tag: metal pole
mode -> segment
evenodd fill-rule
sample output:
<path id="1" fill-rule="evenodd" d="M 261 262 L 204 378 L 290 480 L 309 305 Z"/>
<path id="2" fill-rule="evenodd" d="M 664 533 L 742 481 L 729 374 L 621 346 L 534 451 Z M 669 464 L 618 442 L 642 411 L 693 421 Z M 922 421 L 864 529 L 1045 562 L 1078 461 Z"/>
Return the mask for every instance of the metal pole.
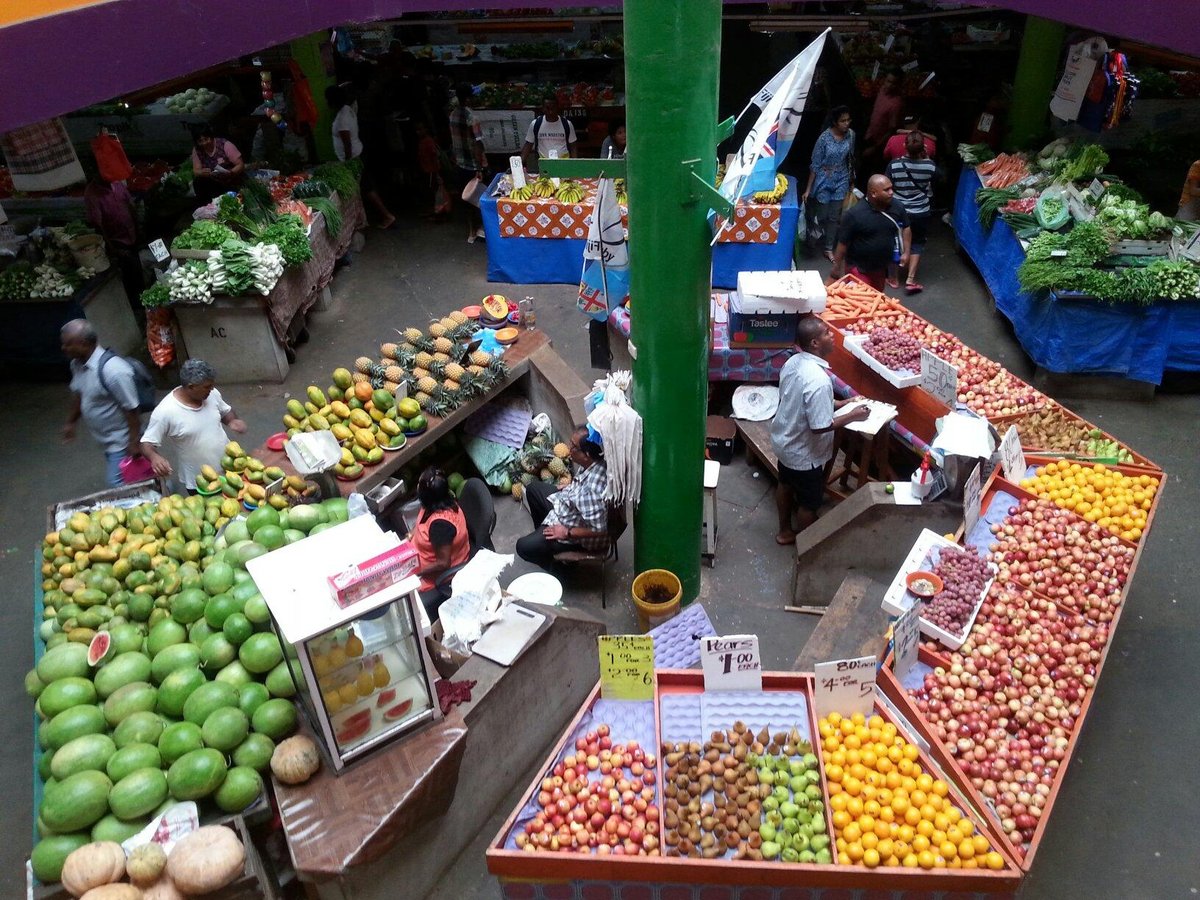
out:
<path id="1" fill-rule="evenodd" d="M 634 402 L 643 419 L 643 494 L 636 514 L 635 569 L 664 568 L 680 577 L 685 604 L 697 598 L 700 585 L 703 453 L 707 402 L 711 273 L 707 198 L 703 201 L 691 185 L 693 171 L 710 184 L 715 180 L 721 19 L 721 0 L 626 0 L 624 11 L 628 145 L 627 169 L 632 303 L 635 326 L 631 335 L 636 347 Z"/>

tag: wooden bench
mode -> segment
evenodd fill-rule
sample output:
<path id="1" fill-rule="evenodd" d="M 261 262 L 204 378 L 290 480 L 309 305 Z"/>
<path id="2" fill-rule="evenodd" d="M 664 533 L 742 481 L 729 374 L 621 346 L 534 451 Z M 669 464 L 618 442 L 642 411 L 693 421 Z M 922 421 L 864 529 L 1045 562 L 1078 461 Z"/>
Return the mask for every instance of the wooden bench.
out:
<path id="1" fill-rule="evenodd" d="M 757 460 L 771 473 L 774 478 L 778 479 L 778 460 L 771 443 L 770 434 L 770 420 L 754 422 L 739 419 L 735 420 L 737 432 L 746 446 L 747 453 Z"/>
<path id="2" fill-rule="evenodd" d="M 847 576 L 832 599 L 794 664 L 795 671 L 812 671 L 815 663 L 829 660 L 855 658 L 881 654 L 886 644 L 886 632 L 890 617 L 880 604 L 887 587 L 868 576 L 853 574 Z"/>

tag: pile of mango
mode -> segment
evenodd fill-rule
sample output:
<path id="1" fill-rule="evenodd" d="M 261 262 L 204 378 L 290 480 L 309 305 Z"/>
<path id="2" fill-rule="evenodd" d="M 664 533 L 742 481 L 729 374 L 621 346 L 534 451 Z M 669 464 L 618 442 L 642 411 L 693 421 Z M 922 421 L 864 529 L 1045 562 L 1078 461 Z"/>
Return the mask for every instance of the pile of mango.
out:
<path id="1" fill-rule="evenodd" d="M 279 494 L 267 496 L 267 486 L 285 477 L 284 470 L 275 466 L 267 466 L 260 460 L 246 453 L 237 441 L 229 441 L 220 460 L 221 472 L 210 465 L 204 465 L 196 478 L 196 489 L 207 497 L 219 494 L 231 499 L 240 501 L 254 508 L 265 502 L 278 510 L 289 506 L 287 498 Z"/>
<path id="2" fill-rule="evenodd" d="M 333 384 L 325 391 L 314 385 L 307 388 L 305 402 L 293 398 L 287 401 L 287 412 L 282 419 L 289 438 L 299 433 L 329 430 L 342 446 L 342 458 L 334 468 L 337 475 L 346 480 L 354 480 L 361 476 L 365 467 L 379 464 L 384 456 L 384 448 L 397 449 L 404 444 L 405 438 L 398 420 L 399 415 L 395 395 L 386 389 L 376 389 L 366 382 L 354 383 L 349 369 L 339 368 L 333 372 Z"/>

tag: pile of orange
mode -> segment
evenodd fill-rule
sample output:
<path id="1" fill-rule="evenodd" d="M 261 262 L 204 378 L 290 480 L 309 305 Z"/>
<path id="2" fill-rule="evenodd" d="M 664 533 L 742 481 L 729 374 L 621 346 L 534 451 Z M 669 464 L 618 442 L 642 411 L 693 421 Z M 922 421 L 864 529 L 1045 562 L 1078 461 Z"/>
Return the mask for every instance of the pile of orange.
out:
<path id="1" fill-rule="evenodd" d="M 1127 540 L 1138 541 L 1144 532 L 1149 511 L 1159 487 L 1159 479 L 1149 475 L 1128 475 L 1102 464 L 1089 465 L 1064 460 L 1036 468 L 1034 477 L 1022 479 L 1019 486 Z"/>
<path id="2" fill-rule="evenodd" d="M 947 783 L 923 771 L 918 748 L 899 735 L 895 726 L 876 715 L 868 719 L 859 713 L 847 718 L 834 713 L 819 722 L 838 864 L 875 868 L 881 866 L 929 869 L 1004 869 L 1005 860 L 951 800 Z"/>

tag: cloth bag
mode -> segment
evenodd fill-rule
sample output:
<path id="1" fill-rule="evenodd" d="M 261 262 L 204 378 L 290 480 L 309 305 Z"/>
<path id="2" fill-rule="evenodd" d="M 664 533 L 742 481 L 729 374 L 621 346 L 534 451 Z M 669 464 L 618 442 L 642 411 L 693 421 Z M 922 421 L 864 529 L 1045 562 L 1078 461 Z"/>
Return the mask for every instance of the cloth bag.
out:
<path id="1" fill-rule="evenodd" d="M 476 175 L 465 186 L 462 193 L 462 200 L 478 208 L 481 206 L 481 199 L 484 194 L 486 187 L 482 180 Z"/>
<path id="2" fill-rule="evenodd" d="M 132 174 L 132 167 L 118 137 L 105 131 L 90 140 L 90 146 L 97 163 L 100 176 L 109 183 L 126 181 Z"/>

